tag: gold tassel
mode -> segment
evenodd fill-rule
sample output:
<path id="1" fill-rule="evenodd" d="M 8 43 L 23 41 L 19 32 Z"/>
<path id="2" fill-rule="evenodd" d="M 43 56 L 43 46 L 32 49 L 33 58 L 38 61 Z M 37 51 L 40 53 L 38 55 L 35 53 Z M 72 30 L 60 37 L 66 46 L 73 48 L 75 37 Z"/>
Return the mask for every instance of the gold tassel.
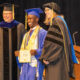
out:
<path id="1" fill-rule="evenodd" d="M 27 13 L 25 13 L 25 28 L 27 31 Z"/>
<path id="2" fill-rule="evenodd" d="M 53 18 L 51 16 L 50 26 L 52 26 L 52 20 Z"/>
<path id="3" fill-rule="evenodd" d="M 12 7 L 13 19 L 15 19 L 14 14 L 14 4 L 12 4 Z"/>

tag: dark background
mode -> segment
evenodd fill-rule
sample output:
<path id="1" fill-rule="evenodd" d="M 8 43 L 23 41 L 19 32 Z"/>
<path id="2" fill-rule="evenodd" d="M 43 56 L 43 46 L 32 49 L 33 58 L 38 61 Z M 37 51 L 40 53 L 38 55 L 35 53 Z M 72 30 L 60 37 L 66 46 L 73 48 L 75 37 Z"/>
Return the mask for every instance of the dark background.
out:
<path id="1" fill-rule="evenodd" d="M 20 6 L 17 8 L 16 7 L 15 14 L 16 20 L 20 21 L 20 22 L 24 23 L 25 12 L 24 11 L 25 9 L 37 7 L 41 7 L 44 3 L 48 2 L 52 2 L 53 1 L 57 3 L 58 3 L 61 8 L 62 14 L 64 14 L 65 18 L 65 20 L 66 20 L 72 36 L 73 38 L 73 33 L 75 33 L 75 35 L 76 42 L 79 46 L 80 44 L 80 0 L 0 0 L 0 4 L 6 2 L 12 2 Z M 0 21 L 2 21 L 2 9 L 0 6 Z M 76 33 L 74 32 L 78 32 Z"/>

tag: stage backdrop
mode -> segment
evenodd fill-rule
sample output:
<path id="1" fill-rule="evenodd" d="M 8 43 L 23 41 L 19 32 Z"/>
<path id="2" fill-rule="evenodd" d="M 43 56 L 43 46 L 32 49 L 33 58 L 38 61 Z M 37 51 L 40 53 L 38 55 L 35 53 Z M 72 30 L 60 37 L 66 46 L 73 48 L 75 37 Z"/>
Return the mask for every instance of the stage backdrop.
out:
<path id="1" fill-rule="evenodd" d="M 62 14 L 64 14 L 66 20 L 68 24 L 72 37 L 74 37 L 73 41 L 76 41 L 76 44 L 80 45 L 80 33 L 79 35 L 80 29 L 80 9 L 79 11 L 80 7 L 80 0 L 0 0 L 0 4 L 3 3 L 8 2 L 12 2 L 20 6 L 17 8 L 16 7 L 15 14 L 16 20 L 20 21 L 20 22 L 24 23 L 24 16 L 25 18 L 24 14 L 25 14 L 24 10 L 29 8 L 40 7 L 45 3 L 48 2 L 52 2 L 53 1 L 57 3 L 58 3 L 61 8 Z M 0 22 L 2 19 L 2 9 L 0 6 Z M 77 40 L 74 40 L 75 39 Z"/>
<path id="2" fill-rule="evenodd" d="M 5 3 L 6 3 L 10 2 L 15 4 L 20 6 L 19 7 L 15 9 L 15 19 L 23 23 L 24 23 L 25 19 L 23 18 L 25 18 L 25 14 L 24 10 L 30 8 L 41 7 L 44 3 L 48 2 L 52 2 L 53 1 L 57 3 L 58 3 L 61 8 L 62 14 L 63 14 L 68 25 L 73 39 L 74 43 L 80 46 L 80 0 L 0 0 L 0 4 Z M 0 80 L 4 80 L 3 77 L 3 73 L 4 75 L 3 70 L 4 67 L 3 66 L 4 61 L 3 63 L 3 56 L 5 55 L 1 54 L 0 53 L 1 58 L 0 56 L 0 63 L 1 67 L 0 65 L 1 71 L 0 69 L 0 74 L 2 77 Z M 2 9 L 0 6 L 0 21 L 4 20 L 2 18 Z M 0 36 L 1 40 L 0 45 L 3 45 L 2 40 L 3 42 L 2 34 L 0 34 Z M 0 48 L 3 52 L 2 48 L 4 46 L 0 47 Z M 7 65 L 8 64 L 10 60 L 6 60 L 8 61 Z M 6 76 L 5 77 L 5 78 L 9 76 L 10 75 Z M 7 61 L 5 60 L 4 60 L 5 62 Z M 9 70 L 9 66 L 8 69 L 7 70 Z M 7 80 L 9 80 L 8 77 Z M 6 75 L 6 70 L 5 72 Z"/>

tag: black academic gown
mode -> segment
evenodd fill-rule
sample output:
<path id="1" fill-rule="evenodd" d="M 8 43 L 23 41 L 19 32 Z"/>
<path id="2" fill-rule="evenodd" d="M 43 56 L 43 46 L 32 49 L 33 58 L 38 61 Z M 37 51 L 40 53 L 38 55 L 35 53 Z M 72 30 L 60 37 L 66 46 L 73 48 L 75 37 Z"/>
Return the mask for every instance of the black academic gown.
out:
<path id="1" fill-rule="evenodd" d="M 41 57 L 40 58 L 41 61 L 43 61 L 43 59 L 49 61 L 49 64 L 47 65 L 45 65 L 46 75 L 45 73 L 46 77 L 45 77 L 46 79 L 44 80 L 70 80 L 70 75 L 68 74 L 72 74 L 73 70 L 73 65 L 71 51 L 71 45 L 69 35 L 64 23 L 60 18 L 56 17 L 57 18 L 53 19 L 53 23 L 51 27 L 49 27 L 48 31 L 44 44 L 44 46 Z"/>
<path id="2" fill-rule="evenodd" d="M 0 63 L 0 73 L 3 75 L 0 75 L 1 80 L 17 80 L 17 70 L 16 57 L 15 58 L 14 52 L 15 50 L 19 50 L 20 46 L 23 36 L 24 32 L 25 32 L 24 25 L 21 23 L 15 20 L 14 19 L 11 23 L 7 23 L 3 21 L 1 22 L 0 23 L 0 54 L 1 58 Z"/>

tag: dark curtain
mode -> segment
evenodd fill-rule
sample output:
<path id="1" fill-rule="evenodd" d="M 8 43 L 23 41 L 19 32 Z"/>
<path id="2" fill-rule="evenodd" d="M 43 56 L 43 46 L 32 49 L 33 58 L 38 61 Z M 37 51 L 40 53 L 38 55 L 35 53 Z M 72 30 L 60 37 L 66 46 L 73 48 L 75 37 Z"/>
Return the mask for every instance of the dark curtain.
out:
<path id="1" fill-rule="evenodd" d="M 75 43 L 80 43 L 80 34 L 79 36 L 80 28 L 80 9 L 79 11 L 80 7 L 80 0 L 0 0 L 0 4 L 6 2 L 12 2 L 20 6 L 17 8 L 16 8 L 15 12 L 15 16 L 16 20 L 20 21 L 20 22 L 24 23 L 24 20 L 25 14 L 24 10 L 29 8 L 40 7 L 45 3 L 48 2 L 52 2 L 53 1 L 57 3 L 58 3 L 61 8 L 62 14 L 64 14 L 65 18 L 65 20 L 66 20 L 71 33 L 72 37 L 74 36 L 73 40 L 74 42 L 74 37 L 78 42 Z M 2 9 L 0 6 L 0 22 L 2 19 Z M 76 37 L 77 36 L 79 37 Z M 77 38 L 79 39 L 76 39 Z"/>

